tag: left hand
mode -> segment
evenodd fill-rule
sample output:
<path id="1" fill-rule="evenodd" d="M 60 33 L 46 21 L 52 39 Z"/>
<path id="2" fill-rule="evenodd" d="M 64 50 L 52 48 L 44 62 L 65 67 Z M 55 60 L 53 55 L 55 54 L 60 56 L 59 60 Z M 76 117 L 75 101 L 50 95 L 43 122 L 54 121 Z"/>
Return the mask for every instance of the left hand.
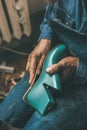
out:
<path id="1" fill-rule="evenodd" d="M 33 51 L 29 54 L 27 63 L 26 67 L 26 71 L 29 71 L 30 75 L 29 80 L 29 84 L 33 84 L 31 83 L 33 82 L 36 72 L 39 76 L 43 65 L 44 59 L 45 61 L 46 56 L 49 51 L 51 47 L 51 41 L 47 39 L 41 39 L 37 45 L 35 47 Z"/>
<path id="2" fill-rule="evenodd" d="M 57 63 L 47 68 L 46 72 L 50 74 L 55 74 L 53 73 L 61 72 L 59 73 L 60 75 L 60 80 L 61 78 L 62 82 L 65 82 L 71 78 L 74 74 L 78 65 L 78 59 L 79 58 L 70 56 L 65 58 L 64 58 Z"/>

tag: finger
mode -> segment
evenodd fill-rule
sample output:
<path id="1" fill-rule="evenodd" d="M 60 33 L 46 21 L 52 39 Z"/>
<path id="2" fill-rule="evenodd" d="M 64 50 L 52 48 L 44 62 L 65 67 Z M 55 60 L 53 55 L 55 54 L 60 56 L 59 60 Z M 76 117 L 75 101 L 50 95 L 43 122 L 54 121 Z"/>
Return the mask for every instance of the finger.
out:
<path id="1" fill-rule="evenodd" d="M 60 73 L 60 78 L 63 83 L 67 81 L 72 77 L 73 73 L 73 69 L 72 68 L 68 68 L 66 69 Z"/>
<path id="2" fill-rule="evenodd" d="M 34 78 L 36 71 L 38 60 L 38 58 L 36 57 L 32 57 L 30 63 L 29 68 L 30 76 L 29 83 L 31 84 Z"/>
<path id="3" fill-rule="evenodd" d="M 44 55 L 43 55 L 40 60 L 38 64 L 37 71 L 38 76 L 41 72 L 41 71 L 43 64 L 44 61 L 46 56 Z"/>
<path id="4" fill-rule="evenodd" d="M 30 57 L 29 55 L 26 66 L 26 71 L 29 71 L 30 61 Z"/>
<path id="5" fill-rule="evenodd" d="M 26 67 L 26 71 L 29 71 L 29 67 L 30 63 L 28 62 L 27 61 Z"/>
<path id="6" fill-rule="evenodd" d="M 51 66 L 46 69 L 46 72 L 50 74 L 56 73 L 63 69 L 64 66 L 62 62 L 60 60 L 60 62 Z"/>

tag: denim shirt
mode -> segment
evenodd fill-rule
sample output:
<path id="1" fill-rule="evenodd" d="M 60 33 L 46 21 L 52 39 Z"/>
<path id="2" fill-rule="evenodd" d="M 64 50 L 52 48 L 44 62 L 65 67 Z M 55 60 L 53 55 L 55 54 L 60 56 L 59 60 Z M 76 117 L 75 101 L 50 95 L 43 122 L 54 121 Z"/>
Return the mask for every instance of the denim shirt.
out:
<path id="1" fill-rule="evenodd" d="M 40 27 L 41 31 L 41 33 L 38 40 L 46 38 L 52 41 L 57 36 L 68 48 L 70 52 L 71 53 L 79 58 L 79 64 L 78 64 L 76 72 L 74 76 L 74 83 L 78 84 L 78 85 L 82 84 L 83 85 L 87 84 L 87 0 L 56 0 L 56 2 L 52 3 L 48 3 L 46 9 L 44 18 Z"/>

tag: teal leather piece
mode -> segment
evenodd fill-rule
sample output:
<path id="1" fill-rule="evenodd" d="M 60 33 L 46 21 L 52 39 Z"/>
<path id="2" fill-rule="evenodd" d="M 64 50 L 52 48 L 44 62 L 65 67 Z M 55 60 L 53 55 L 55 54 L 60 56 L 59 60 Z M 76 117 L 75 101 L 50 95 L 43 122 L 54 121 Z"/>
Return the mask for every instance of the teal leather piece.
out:
<path id="1" fill-rule="evenodd" d="M 53 88 L 59 91 L 63 90 L 62 89 L 59 76 L 58 73 L 51 75 L 50 76 L 47 72 L 46 74 L 46 69 L 53 64 L 54 64 L 61 60 L 62 58 L 67 56 L 68 54 L 66 47 L 64 44 L 60 44 L 58 45 L 51 50 L 47 56 L 43 66 L 42 72 L 39 78 L 35 83 L 30 91 L 27 95 L 27 99 L 28 103 L 36 109 L 42 114 L 46 114 L 55 104 L 55 101 L 52 95 L 50 87 L 51 88 Z"/>

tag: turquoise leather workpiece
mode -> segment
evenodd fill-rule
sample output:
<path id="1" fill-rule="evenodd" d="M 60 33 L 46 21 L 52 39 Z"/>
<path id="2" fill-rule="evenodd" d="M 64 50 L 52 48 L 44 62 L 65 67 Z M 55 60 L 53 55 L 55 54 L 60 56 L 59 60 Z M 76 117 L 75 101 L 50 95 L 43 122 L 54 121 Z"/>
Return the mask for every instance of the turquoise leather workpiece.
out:
<path id="1" fill-rule="evenodd" d="M 27 99 L 28 103 L 36 109 L 42 114 L 44 115 L 45 114 L 55 105 L 55 100 L 52 95 L 50 87 L 51 88 L 53 88 L 59 91 L 63 90 L 62 89 L 60 79 L 58 73 L 51 75 L 50 75 L 46 73 L 46 69 L 53 64 L 57 63 L 60 60 L 64 57 L 66 57 L 68 54 L 66 47 L 64 44 L 60 44 L 58 45 L 51 50 L 47 56 L 42 69 L 42 72 L 39 78 L 34 84 L 32 88 L 27 95 Z"/>

